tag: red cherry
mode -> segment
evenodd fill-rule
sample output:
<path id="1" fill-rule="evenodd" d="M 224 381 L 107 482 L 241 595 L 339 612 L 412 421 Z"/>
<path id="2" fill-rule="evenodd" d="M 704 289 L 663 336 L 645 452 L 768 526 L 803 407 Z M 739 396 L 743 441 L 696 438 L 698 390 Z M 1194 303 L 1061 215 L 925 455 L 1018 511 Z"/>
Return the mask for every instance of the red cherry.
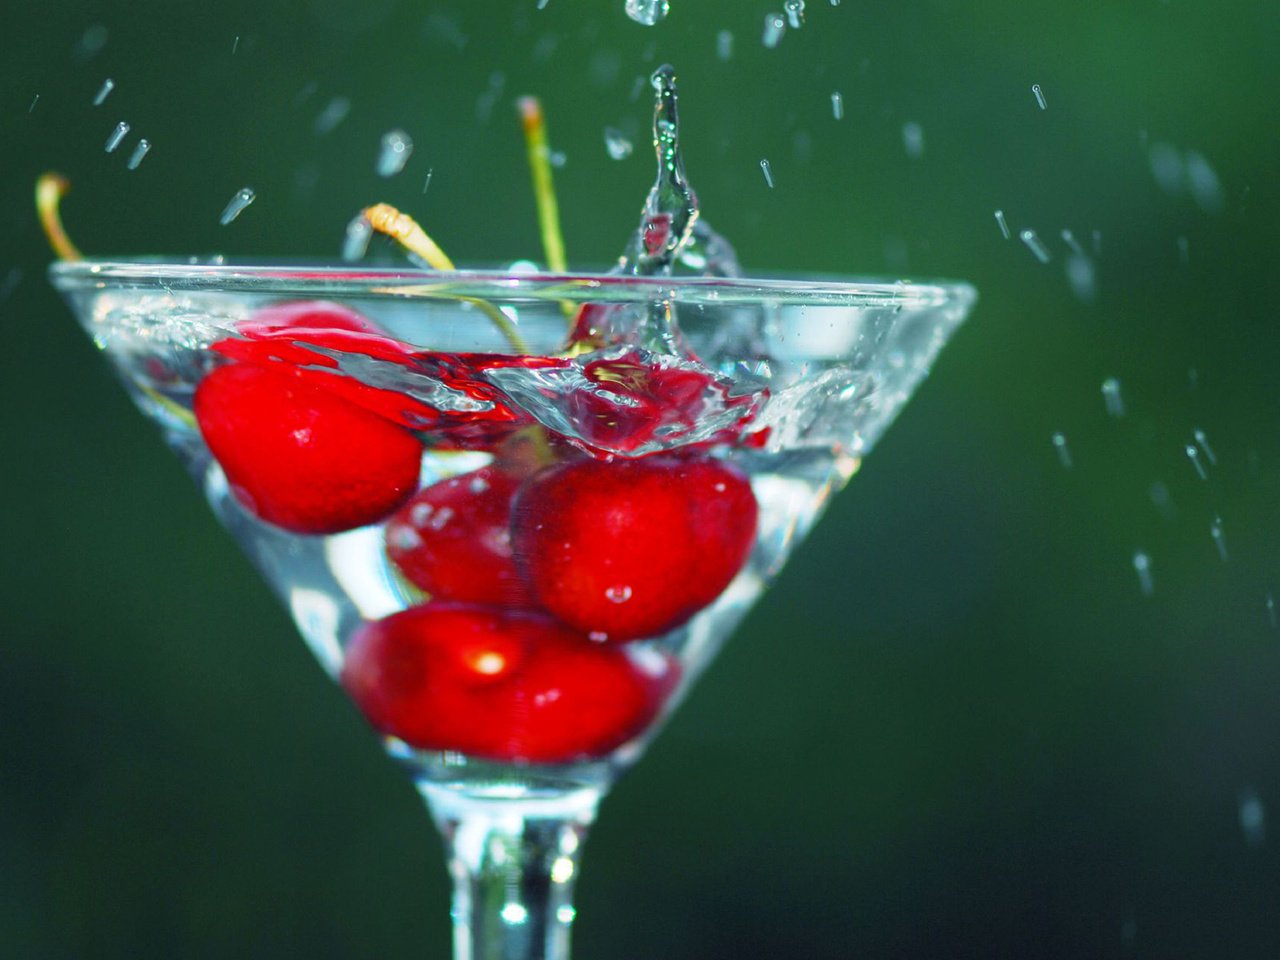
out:
<path id="1" fill-rule="evenodd" d="M 716 599 L 740 570 L 754 541 L 758 508 L 746 476 L 718 460 L 657 456 L 610 463 L 593 460 L 561 463 L 535 475 L 518 495 L 513 508 L 513 544 L 517 561 L 539 603 L 569 625 L 619 641 L 659 635 L 678 626 Z"/>
<path id="2" fill-rule="evenodd" d="M 505 470 L 490 466 L 433 484 L 416 494 L 388 521 L 386 529 L 387 553 L 405 576 L 434 598 L 528 606 L 532 600 L 513 563 L 510 536 L 511 503 L 520 481 Z"/>
<path id="3" fill-rule="evenodd" d="M 259 518 L 294 532 L 312 534 L 334 533 L 378 521 L 395 509 L 417 488 L 422 447 L 412 434 L 393 423 L 303 379 L 296 370 L 286 367 L 233 364 L 215 369 L 203 378 L 194 395 L 194 415 L 207 445 L 222 467 L 237 499 Z"/>
<path id="4" fill-rule="evenodd" d="M 678 676 L 678 664 L 666 654 L 652 653 L 652 669 L 645 670 L 628 652 L 595 644 L 539 612 L 433 601 L 357 629 L 347 648 L 340 681 L 374 728 L 420 749 L 448 750 L 500 761 L 558 763 L 603 756 L 644 730 L 655 716 Z"/>

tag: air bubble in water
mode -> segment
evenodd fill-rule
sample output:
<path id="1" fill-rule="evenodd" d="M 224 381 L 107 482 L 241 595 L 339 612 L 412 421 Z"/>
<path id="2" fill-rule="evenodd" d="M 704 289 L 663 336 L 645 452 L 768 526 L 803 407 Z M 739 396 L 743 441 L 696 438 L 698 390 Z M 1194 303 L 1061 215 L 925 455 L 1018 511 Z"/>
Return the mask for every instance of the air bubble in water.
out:
<path id="1" fill-rule="evenodd" d="M 612 160 L 624 160 L 633 153 L 633 144 L 619 129 L 607 126 L 604 131 L 604 140 L 608 154 Z"/>
<path id="2" fill-rule="evenodd" d="M 1047 109 L 1047 103 L 1042 89 L 1039 84 L 1032 84 L 1031 89 L 1037 104 L 1041 110 Z"/>
<path id="3" fill-rule="evenodd" d="M 104 80 L 93 101 L 93 106 L 97 107 L 102 105 L 115 87 L 115 83 L 112 79 L 108 78 Z"/>
<path id="4" fill-rule="evenodd" d="M 1101 388 L 1107 413 L 1114 418 L 1122 418 L 1126 412 L 1121 391 L 1120 381 L 1114 377 L 1109 377 L 1103 381 Z"/>
<path id="5" fill-rule="evenodd" d="M 121 143 L 127 135 L 130 129 L 130 125 L 126 122 L 122 121 L 117 124 L 108 138 L 105 145 L 105 151 L 109 153 L 113 152 Z"/>
<path id="6" fill-rule="evenodd" d="M 831 101 L 833 117 L 837 120 L 841 120 L 844 115 L 844 110 L 842 96 L 839 91 L 831 93 Z"/>
<path id="7" fill-rule="evenodd" d="M 1161 481 L 1154 481 L 1149 490 L 1149 496 L 1153 504 L 1162 517 L 1169 520 L 1173 519 L 1176 513 L 1167 485 Z"/>
<path id="8" fill-rule="evenodd" d="M 1063 228 L 1060 235 L 1062 239 L 1071 250 L 1075 254 L 1082 257 L 1085 256 L 1085 252 L 1076 239 L 1071 229 Z"/>
<path id="9" fill-rule="evenodd" d="M 1138 578 L 1141 591 L 1143 595 L 1149 597 L 1153 595 L 1154 586 L 1151 568 L 1151 558 L 1145 551 L 1139 550 L 1134 553 L 1132 560 L 1133 566 Z"/>
<path id="10" fill-rule="evenodd" d="M 1268 615 L 1268 619 L 1270 624 L 1273 629 L 1280 628 L 1280 620 L 1277 616 L 1276 603 L 1275 599 L 1272 593 L 1268 592 L 1265 598 L 1265 604 Z"/>
<path id="11" fill-rule="evenodd" d="M 619 604 L 624 603 L 631 599 L 633 592 L 632 588 L 628 585 L 617 585 L 607 588 L 605 592 L 606 596 L 612 603 Z"/>
<path id="12" fill-rule="evenodd" d="M 136 170 L 151 148 L 151 144 L 149 140 L 144 138 L 140 139 L 127 163 L 127 169 L 132 170 Z"/>
<path id="13" fill-rule="evenodd" d="M 1011 233 L 1004 214 L 1003 210 L 997 209 L 994 213 L 994 217 L 1003 236 L 1007 240 L 1011 239 Z"/>
<path id="14" fill-rule="evenodd" d="M 760 166 L 767 186 L 772 189 L 774 185 L 770 163 L 767 159 L 761 159 Z"/>
<path id="15" fill-rule="evenodd" d="M 668 0 L 625 0 L 625 9 L 627 16 L 636 22 L 645 25 L 653 25 L 664 19 L 669 11 Z"/>
<path id="16" fill-rule="evenodd" d="M 224 226 L 228 225 L 238 217 L 256 198 L 255 192 L 250 187 L 244 187 L 239 190 L 227 204 L 220 217 L 220 224 Z"/>
<path id="17" fill-rule="evenodd" d="M 1024 229 L 1020 234 L 1020 238 L 1042 264 L 1047 264 L 1051 259 L 1051 255 L 1044 243 L 1040 239 L 1034 230 L 1030 229 Z"/>
<path id="18" fill-rule="evenodd" d="M 776 48 L 785 33 L 786 27 L 786 19 L 779 13 L 770 13 L 765 16 L 762 38 L 762 42 L 765 47 L 771 49 Z"/>
<path id="19" fill-rule="evenodd" d="M 1182 154 L 1176 147 L 1164 142 L 1151 143 L 1148 152 L 1148 162 L 1154 178 L 1162 190 L 1172 195 L 1181 195 L 1185 186 L 1185 172 Z"/>
<path id="20" fill-rule="evenodd" d="M 396 175 L 403 170 L 413 151 L 413 141 L 403 129 L 394 129 L 384 134 L 381 139 L 381 146 L 377 161 L 376 169 L 379 176 L 386 178 Z"/>
<path id="21" fill-rule="evenodd" d="M 804 0 L 784 0 L 784 10 L 787 16 L 789 24 L 792 29 L 799 29 L 803 26 L 805 5 Z"/>
<path id="22" fill-rule="evenodd" d="M 722 61 L 727 61 L 732 59 L 734 35 L 728 30 L 720 30 L 717 35 L 717 57 Z"/>
<path id="23" fill-rule="evenodd" d="M 363 214 L 359 214 L 350 221 L 346 227 L 342 250 L 342 259 L 347 262 L 355 262 L 361 260 L 366 254 L 373 232 L 372 227 L 368 220 Z"/>
<path id="24" fill-rule="evenodd" d="M 902 136 L 905 150 L 908 156 L 913 159 L 918 159 L 924 155 L 924 136 L 922 127 L 917 122 L 911 121 L 904 124 L 902 128 Z"/>
<path id="25" fill-rule="evenodd" d="M 1057 453 L 1060 463 L 1064 468 L 1069 469 L 1073 467 L 1073 461 L 1067 444 L 1067 440 L 1064 434 L 1060 432 L 1056 432 L 1051 436 L 1051 441 Z"/>

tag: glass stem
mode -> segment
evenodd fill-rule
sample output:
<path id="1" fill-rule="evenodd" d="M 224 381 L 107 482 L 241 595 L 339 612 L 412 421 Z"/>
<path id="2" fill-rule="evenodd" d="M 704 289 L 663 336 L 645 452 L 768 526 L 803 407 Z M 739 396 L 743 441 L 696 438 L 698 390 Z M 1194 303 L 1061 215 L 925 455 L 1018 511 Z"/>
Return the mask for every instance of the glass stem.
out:
<path id="1" fill-rule="evenodd" d="M 600 798 L 599 791 L 585 789 L 548 797 L 501 799 L 462 794 L 446 787 L 423 785 L 421 790 L 444 839 L 453 885 L 454 960 L 569 960 L 571 924 L 574 918 L 573 891 L 578 869 L 578 857 Z"/>

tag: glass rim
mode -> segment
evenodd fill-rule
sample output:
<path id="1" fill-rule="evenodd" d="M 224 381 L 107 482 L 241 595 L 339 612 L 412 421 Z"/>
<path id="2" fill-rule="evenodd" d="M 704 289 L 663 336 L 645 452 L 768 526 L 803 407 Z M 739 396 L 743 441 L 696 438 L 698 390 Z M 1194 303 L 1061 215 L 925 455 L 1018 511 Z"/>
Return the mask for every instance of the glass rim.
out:
<path id="1" fill-rule="evenodd" d="M 561 273 L 499 269 L 462 269 L 453 271 L 278 261 L 226 263 L 180 263 L 157 258 L 117 258 L 54 262 L 49 269 L 50 282 L 62 292 L 115 289 L 281 295 L 310 297 L 473 298 L 592 302 L 642 302 L 665 301 L 713 305 L 761 303 L 866 308 L 900 307 L 918 310 L 948 305 L 970 305 L 977 297 L 976 289 L 968 283 L 946 280 L 915 281 L 777 274 L 763 277 L 639 276 L 590 271 Z"/>

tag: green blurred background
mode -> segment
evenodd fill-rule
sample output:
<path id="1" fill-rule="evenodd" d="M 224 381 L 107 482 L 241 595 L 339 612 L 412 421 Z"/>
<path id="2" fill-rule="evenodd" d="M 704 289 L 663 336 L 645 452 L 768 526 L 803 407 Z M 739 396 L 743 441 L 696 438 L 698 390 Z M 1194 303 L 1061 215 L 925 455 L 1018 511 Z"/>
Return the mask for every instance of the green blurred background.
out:
<path id="1" fill-rule="evenodd" d="M 653 749 L 608 801 L 587 852 L 575 944 L 580 958 L 1277 957 L 1280 949 L 1280 802 L 1280 636 L 1266 598 L 1279 593 L 1280 469 L 1276 255 L 1280 244 L 1280 18 L 1273 0 L 1070 3 L 1024 0 L 808 3 L 807 25 L 765 50 L 761 23 L 782 0 L 675 0 L 667 22 L 646 29 L 610 0 L 289 0 L 277 3 L 44 0 L 0 12 L 0 491 L 4 552 L 0 602 L 0 957 L 447 957 L 447 882 L 438 841 L 412 790 L 294 636 L 290 624 L 50 290 L 29 193 L 39 171 L 60 168 L 76 183 L 64 213 L 87 252 L 336 256 L 347 219 L 374 198 L 414 211 L 458 261 L 490 263 L 537 254 L 537 234 L 513 98 L 535 92 L 546 104 L 571 259 L 604 264 L 619 252 L 653 173 L 643 134 L 650 108 L 637 80 L 666 59 L 681 73 L 688 167 L 707 214 L 751 270 L 968 278 L 983 298 L 928 382 Z M 1101 231 L 1092 302 L 1067 282 L 1065 227 L 1088 248 Z M 380 135 L 400 126 L 417 145 L 404 173 L 384 181 L 373 171 Z M 996 227 L 998 207 L 1014 229 L 1035 228 L 1053 253 L 1046 265 Z M 1218 459 L 1201 481 L 1184 451 L 1198 428 Z M 221 208 L 245 184 L 259 197 L 230 227 L 218 226 Z M 606 125 L 631 133 L 637 151 L 617 162 L 605 150 Z M 1208 162 L 1218 191 L 1199 165 L 1199 195 L 1178 180 L 1188 150 Z M 1139 548 L 1151 554 L 1155 594 L 1144 598 L 1131 561 Z M 340 96 L 351 109 L 330 133 L 316 133 L 316 118 Z M 1109 418 L 1100 385 L 1118 377 L 1128 413 Z M 114 155 L 102 146 L 118 120 L 134 129 Z M 136 172 L 125 166 L 139 135 L 155 145 Z M 1075 465 L 1064 470 L 1049 438 L 1062 431 Z M 908 157 L 902 129 L 915 123 L 924 153 Z M 106 77 L 117 87 L 101 108 L 91 102 Z M 720 31 L 734 35 L 731 59 L 717 57 Z M 1225 563 L 1209 531 L 1217 516 L 1225 536 Z"/>

